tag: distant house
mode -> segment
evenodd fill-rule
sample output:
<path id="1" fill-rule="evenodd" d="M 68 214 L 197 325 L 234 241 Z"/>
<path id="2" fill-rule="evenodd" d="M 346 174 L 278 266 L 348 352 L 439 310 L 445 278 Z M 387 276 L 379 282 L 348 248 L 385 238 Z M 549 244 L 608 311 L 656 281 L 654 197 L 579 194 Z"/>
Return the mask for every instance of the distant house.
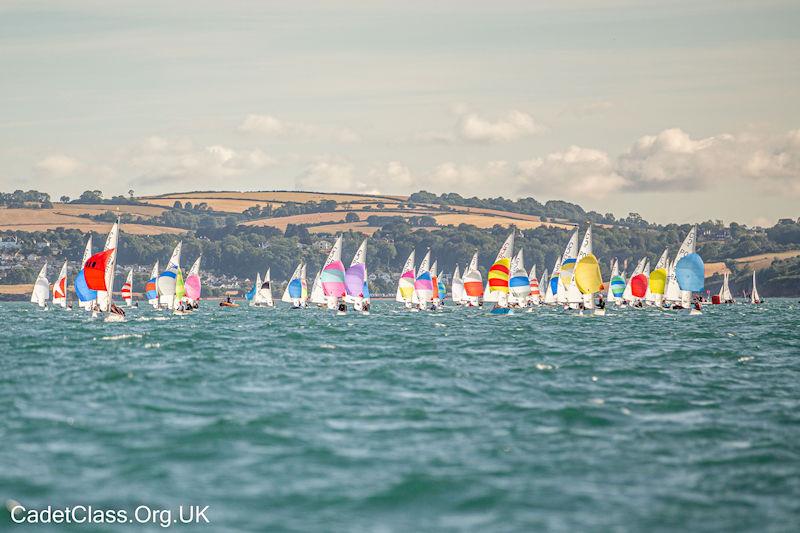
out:
<path id="1" fill-rule="evenodd" d="M 20 246 L 16 237 L 9 239 L 4 239 L 0 238 L 0 250 L 12 250 L 19 249 Z"/>

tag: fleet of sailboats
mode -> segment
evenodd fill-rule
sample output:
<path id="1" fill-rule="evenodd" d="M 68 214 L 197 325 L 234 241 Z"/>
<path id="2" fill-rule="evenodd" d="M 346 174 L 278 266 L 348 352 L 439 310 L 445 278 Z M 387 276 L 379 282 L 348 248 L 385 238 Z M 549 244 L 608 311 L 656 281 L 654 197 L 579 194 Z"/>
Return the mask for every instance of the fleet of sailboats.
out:
<path id="1" fill-rule="evenodd" d="M 649 258 L 643 257 L 637 262 L 629 277 L 621 272 L 619 260 L 611 260 L 608 281 L 604 280 L 599 262 L 593 251 L 593 233 L 590 224 L 579 243 L 579 228 L 574 229 L 550 273 L 546 268 L 538 278 L 535 264 L 527 271 L 523 249 L 514 250 L 516 230 L 511 231 L 500 248 L 484 279 L 478 265 L 478 252 L 474 253 L 462 272 L 457 264 L 450 279 L 449 295 L 451 302 L 464 307 L 479 307 L 491 302 L 493 314 L 513 314 L 512 308 L 557 307 L 602 315 L 608 303 L 621 307 L 653 307 L 663 309 L 692 309 L 693 313 L 700 313 L 699 299 L 695 295 L 704 289 L 704 264 L 696 250 L 696 227 L 690 230 L 673 258 L 664 249 L 651 272 Z M 367 239 L 362 240 L 346 269 L 342 260 L 342 239 L 341 235 L 335 239 L 309 291 L 306 278 L 307 263 L 299 260 L 280 299 L 298 309 L 306 308 L 309 302 L 345 314 L 349 303 L 355 311 L 368 314 L 371 300 L 367 270 Z M 118 221 L 112 225 L 102 250 L 93 253 L 91 236 L 87 240 L 82 261 L 74 278 L 73 286 L 79 307 L 110 321 L 124 320 L 125 313 L 113 301 L 120 228 Z M 185 275 L 181 267 L 182 243 L 178 241 L 163 271 L 156 260 L 143 290 L 144 298 L 154 308 L 188 315 L 201 301 L 202 286 L 199 255 Z M 411 250 L 399 275 L 395 300 L 413 311 L 438 310 L 448 297 L 448 286 L 428 248 L 420 262 L 416 265 L 416 250 Z M 45 309 L 51 299 L 54 306 L 71 309 L 68 299 L 68 264 L 65 260 L 52 288 L 47 278 L 47 262 L 42 266 L 31 293 L 31 302 Z M 268 267 L 262 277 L 258 271 L 246 297 L 252 307 L 274 307 L 271 271 Z M 119 294 L 128 307 L 134 306 L 134 270 L 129 268 Z M 714 302 L 733 303 L 728 271 Z M 757 304 L 761 302 L 756 286 L 756 275 L 753 271 L 750 303 Z"/>

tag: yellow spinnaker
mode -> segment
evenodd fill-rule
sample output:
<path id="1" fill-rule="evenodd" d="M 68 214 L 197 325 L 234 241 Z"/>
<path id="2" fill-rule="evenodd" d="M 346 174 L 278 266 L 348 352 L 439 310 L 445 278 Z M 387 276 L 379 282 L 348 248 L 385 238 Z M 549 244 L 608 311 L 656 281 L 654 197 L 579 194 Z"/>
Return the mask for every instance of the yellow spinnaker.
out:
<path id="1" fill-rule="evenodd" d="M 668 274 L 665 268 L 660 268 L 655 270 L 650 274 L 649 283 L 650 292 L 653 294 L 658 294 L 660 295 L 665 293 L 665 288 Z"/>
<path id="2" fill-rule="evenodd" d="M 601 290 L 603 286 L 601 272 L 599 264 L 596 258 L 593 254 L 588 254 L 577 262 L 575 269 L 574 276 L 575 281 L 578 288 L 582 294 L 592 294 Z"/>

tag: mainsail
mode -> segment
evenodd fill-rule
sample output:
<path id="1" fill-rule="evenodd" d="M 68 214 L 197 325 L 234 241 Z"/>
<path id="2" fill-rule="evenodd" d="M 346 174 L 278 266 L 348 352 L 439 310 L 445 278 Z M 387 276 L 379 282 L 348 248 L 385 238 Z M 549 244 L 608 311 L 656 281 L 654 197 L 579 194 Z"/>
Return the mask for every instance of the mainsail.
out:
<path id="1" fill-rule="evenodd" d="M 454 303 L 459 304 L 464 300 L 465 292 L 464 282 L 461 276 L 460 270 L 458 264 L 457 264 L 454 271 L 452 279 L 451 288 L 451 296 Z"/>
<path id="2" fill-rule="evenodd" d="M 564 281 L 564 285 L 566 288 L 566 300 L 572 308 L 577 308 L 583 302 L 587 308 L 593 307 L 590 293 L 583 293 L 574 281 L 574 273 L 578 263 L 585 257 L 593 254 L 592 226 L 589 225 L 582 241 L 574 262 L 570 263 L 565 262 L 562 268 L 561 277 Z M 586 299 L 584 295 L 590 296 Z"/>
<path id="3" fill-rule="evenodd" d="M 672 267 L 668 273 L 667 289 L 665 290 L 666 300 L 671 303 L 675 303 L 680 302 L 683 308 L 688 308 L 691 303 L 691 291 L 681 290 L 678 283 L 676 270 L 678 262 L 686 256 L 695 252 L 696 246 L 696 226 L 693 226 L 682 243 L 672 263 Z"/>
<path id="4" fill-rule="evenodd" d="M 642 297 L 646 294 L 646 286 L 641 290 L 640 290 L 642 278 L 637 278 L 642 272 L 645 264 L 646 258 L 642 258 L 637 264 L 628 281 L 622 295 L 623 300 L 628 303 L 632 303 Z M 641 293 L 641 296 L 635 296 L 633 290 L 635 285 L 637 289 L 636 292 L 637 294 Z M 638 279 L 636 283 L 633 282 L 634 278 Z M 646 277 L 644 277 L 644 283 L 647 283 Z"/>
<path id="5" fill-rule="evenodd" d="M 258 299 L 258 292 L 260 288 L 262 282 L 261 277 L 259 272 L 257 274 L 250 291 L 248 291 L 245 295 L 246 300 L 248 300 L 250 306 L 254 306 L 259 304 Z"/>
<path id="6" fill-rule="evenodd" d="M 68 264 L 66 260 L 61 269 L 59 276 L 53 286 L 52 299 L 53 305 L 59 305 L 63 308 L 66 308 L 67 303 L 66 293 L 67 295 L 67 272 Z"/>
<path id="7" fill-rule="evenodd" d="M 750 304 L 759 304 L 761 301 L 757 290 L 756 283 L 756 273 L 754 269 L 752 276 L 752 288 L 750 296 Z"/>
<path id="8" fill-rule="evenodd" d="M 719 300 L 723 303 L 733 302 L 733 297 L 729 285 L 729 272 L 724 272 L 723 277 L 723 283 L 719 292 Z"/>
<path id="9" fill-rule="evenodd" d="M 176 293 L 177 273 L 180 267 L 180 260 L 181 256 L 182 242 L 179 242 L 175 247 L 169 261 L 166 270 L 159 275 L 157 281 L 157 285 L 159 296 L 159 302 L 162 307 L 173 308 L 174 306 Z"/>
<path id="10" fill-rule="evenodd" d="M 322 288 L 321 275 L 322 270 L 319 270 L 316 275 L 313 283 L 311 292 L 310 297 L 310 302 L 317 304 L 326 304 L 326 298 L 324 292 Z"/>
<path id="11" fill-rule="evenodd" d="M 556 259 L 551 276 L 546 284 L 546 291 L 545 293 L 544 304 L 551 305 L 557 303 L 557 293 L 560 282 L 560 272 L 562 261 L 562 256 L 559 255 Z"/>
<path id="12" fill-rule="evenodd" d="M 97 289 L 97 302 L 101 311 L 109 312 L 113 297 L 113 284 L 116 265 L 117 250 L 119 233 L 119 220 L 113 224 L 113 225 L 107 237 L 104 248 L 104 252 L 108 252 L 104 265 L 105 269 L 103 273 L 104 281 L 104 289 Z M 93 288 L 91 284 L 89 288 Z"/>
<path id="13" fill-rule="evenodd" d="M 271 290 L 271 270 L 268 268 L 262 280 L 257 273 L 257 291 L 254 298 L 255 305 L 273 307 L 274 303 Z"/>
<path id="14" fill-rule="evenodd" d="M 50 286 L 46 276 L 47 262 L 45 262 L 40 271 L 35 282 L 31 296 L 30 301 L 36 304 L 40 307 L 45 307 L 45 306 L 50 294 Z"/>

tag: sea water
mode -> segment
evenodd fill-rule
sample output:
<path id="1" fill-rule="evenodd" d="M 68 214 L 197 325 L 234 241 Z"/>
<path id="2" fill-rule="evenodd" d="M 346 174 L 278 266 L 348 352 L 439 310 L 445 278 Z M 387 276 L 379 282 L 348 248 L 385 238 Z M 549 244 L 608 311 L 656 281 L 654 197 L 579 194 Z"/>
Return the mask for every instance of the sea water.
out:
<path id="1" fill-rule="evenodd" d="M 251 308 L 224 309 L 209 301 L 191 316 L 179 317 L 144 307 L 129 311 L 126 323 L 109 324 L 90 319 L 84 311 L 43 310 L 21 303 L 0 303 L 0 499 L 35 509 L 81 505 L 104 509 L 176 509 L 181 505 L 208 505 L 209 525 L 175 526 L 187 531 L 796 531 L 800 520 L 800 304 L 775 298 L 764 305 L 706 306 L 702 316 L 688 317 L 687 313 L 609 308 L 606 317 L 579 316 L 550 308 L 493 317 L 485 310 L 448 307 L 438 312 L 410 313 L 389 302 L 374 302 L 371 315 L 334 316 L 330 311 Z M 82 526 L 18 526 L 2 510 L 0 528 L 5 531 L 85 531 Z M 88 528 L 94 531 L 160 531 L 160 524 Z"/>

